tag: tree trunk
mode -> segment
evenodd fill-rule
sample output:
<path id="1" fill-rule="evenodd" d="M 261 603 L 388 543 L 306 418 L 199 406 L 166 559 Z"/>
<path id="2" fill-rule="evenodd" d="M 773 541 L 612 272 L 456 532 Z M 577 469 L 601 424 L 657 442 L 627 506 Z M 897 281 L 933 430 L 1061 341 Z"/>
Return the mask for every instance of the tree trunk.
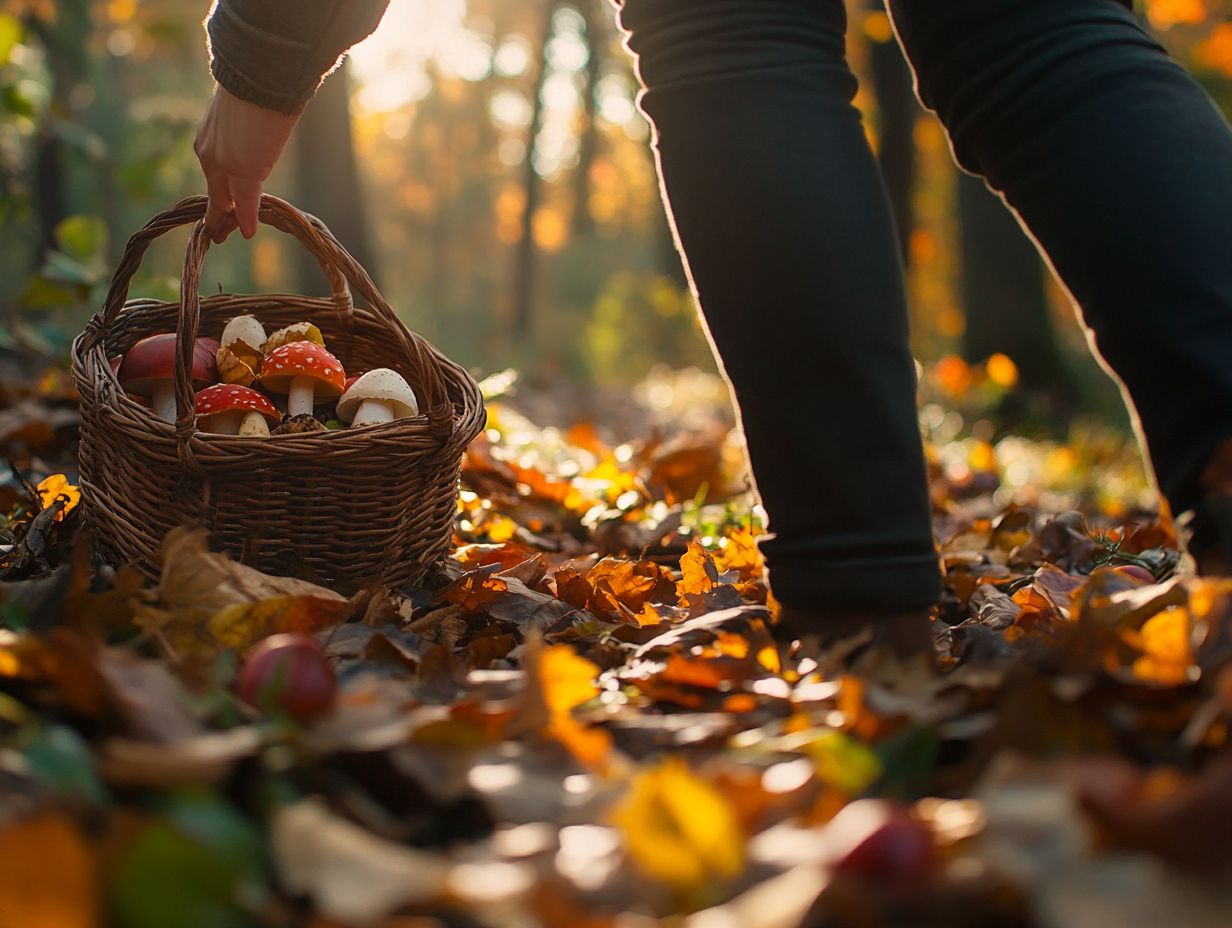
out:
<path id="1" fill-rule="evenodd" d="M 71 99 L 73 89 L 87 78 L 88 66 L 87 43 L 93 27 L 88 0 L 63 0 L 57 7 L 55 20 L 47 22 L 31 17 L 29 25 L 45 47 L 51 80 L 51 96 L 48 114 L 40 130 L 34 158 L 33 204 L 38 230 L 37 250 L 34 256 L 36 268 L 41 267 L 49 252 L 56 247 L 55 227 L 71 213 L 67 192 L 69 182 L 66 146 L 56 129 L 56 123 L 73 119 Z"/>
<path id="2" fill-rule="evenodd" d="M 1060 352 L 1048 308 L 1042 262 L 1038 252 L 1001 199 L 989 191 L 981 179 L 959 173 L 958 200 L 961 223 L 962 295 L 967 319 L 962 351 L 967 360 L 978 363 L 997 351 L 1008 355 L 1018 367 L 1021 385 L 1031 391 L 1049 394 L 1059 402 L 1068 399 L 1073 392 L 1070 375 Z"/>
<path id="3" fill-rule="evenodd" d="M 578 163 L 573 177 L 574 201 L 571 227 L 576 236 L 590 235 L 594 229 L 594 221 L 589 208 L 591 184 L 591 169 L 598 151 L 599 139 L 597 123 L 597 86 L 601 75 L 608 36 L 604 24 L 605 9 L 599 9 L 596 0 L 579 0 L 577 7 L 585 22 L 585 37 L 589 52 L 582 95 L 582 123 L 579 133 L 579 148 Z"/>
<path id="4" fill-rule="evenodd" d="M 377 276 L 354 147 L 350 113 L 350 84 L 346 62 L 327 78 L 302 116 L 295 134 L 295 169 L 298 206 L 321 219 L 344 247 L 376 280 Z M 324 294 L 329 291 L 316 260 L 300 248 L 297 265 L 300 285 L 304 294 Z"/>
<path id="5" fill-rule="evenodd" d="M 560 0 L 547 0 L 543 8 L 544 17 L 538 47 L 532 89 L 532 113 L 526 136 L 526 149 L 523 170 L 524 203 L 521 221 L 521 231 L 515 254 L 514 281 L 514 299 L 512 327 L 514 337 L 524 341 L 532 335 L 535 292 L 536 246 L 534 240 L 534 219 L 541 201 L 542 182 L 534 164 L 534 155 L 543 120 L 543 89 L 548 71 L 546 49 L 553 32 L 552 20 Z"/>
<path id="6" fill-rule="evenodd" d="M 879 164 L 887 189 L 899 236 L 904 262 L 908 259 L 910 238 L 914 227 L 913 193 L 916 165 L 914 130 L 921 108 L 915 97 L 912 74 L 896 42 L 892 39 L 884 42 L 869 41 L 870 66 L 880 123 Z M 884 12 L 884 0 L 869 0 L 874 11 Z"/>

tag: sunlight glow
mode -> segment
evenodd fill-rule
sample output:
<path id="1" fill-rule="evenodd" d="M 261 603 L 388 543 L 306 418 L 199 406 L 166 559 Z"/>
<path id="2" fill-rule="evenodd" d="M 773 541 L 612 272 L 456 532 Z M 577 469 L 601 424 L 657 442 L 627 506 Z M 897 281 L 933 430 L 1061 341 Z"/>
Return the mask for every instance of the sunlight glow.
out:
<path id="1" fill-rule="evenodd" d="M 428 63 L 435 57 L 447 73 L 469 78 L 475 71 L 476 45 L 485 45 L 483 38 L 465 27 L 466 0 L 392 0 L 378 29 L 350 52 L 351 66 L 360 88 L 356 100 L 359 107 L 367 112 L 386 112 L 416 101 L 426 95 L 431 87 L 427 72 Z"/>

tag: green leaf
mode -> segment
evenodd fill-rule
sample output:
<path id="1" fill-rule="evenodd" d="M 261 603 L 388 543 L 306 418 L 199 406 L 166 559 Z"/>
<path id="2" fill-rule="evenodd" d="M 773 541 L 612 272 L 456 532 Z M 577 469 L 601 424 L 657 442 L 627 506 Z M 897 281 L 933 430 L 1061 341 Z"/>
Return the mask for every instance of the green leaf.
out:
<path id="1" fill-rule="evenodd" d="M 55 228 L 55 237 L 61 249 L 69 256 L 85 262 L 98 257 L 105 250 L 107 235 L 106 225 L 100 217 L 80 214 L 63 219 Z"/>
<path id="2" fill-rule="evenodd" d="M 14 84 L 0 85 L 0 108 L 15 116 L 22 116 L 33 118 L 35 114 L 34 102 L 27 96 Z"/>
<path id="3" fill-rule="evenodd" d="M 88 801 L 99 806 L 107 802 L 107 793 L 96 771 L 94 756 L 88 744 L 71 728 L 58 725 L 41 730 L 26 747 L 24 754 L 29 774 L 34 780 L 58 794 Z"/>
<path id="4" fill-rule="evenodd" d="M 56 307 L 76 305 L 80 300 L 80 294 L 77 288 L 68 286 L 36 274 L 27 283 L 20 296 L 20 302 L 23 307 L 30 309 L 46 309 Z"/>
<path id="5" fill-rule="evenodd" d="M 22 41 L 24 31 L 19 18 L 10 13 L 0 12 L 0 65 L 7 64 L 15 47 Z"/>
<path id="6" fill-rule="evenodd" d="M 96 271 L 82 262 L 61 252 L 51 252 L 46 260 L 42 269 L 43 276 L 55 282 L 69 284 L 91 285 L 97 277 Z"/>
<path id="7" fill-rule="evenodd" d="M 124 854 L 111 887 L 112 922 L 120 928 L 165 928 L 171 924 L 183 928 L 248 928 L 258 921 L 243 910 L 242 903 L 258 901 L 263 893 L 261 839 L 256 827 L 225 800 L 203 793 L 178 795 L 171 801 L 164 816 L 147 823 Z"/>

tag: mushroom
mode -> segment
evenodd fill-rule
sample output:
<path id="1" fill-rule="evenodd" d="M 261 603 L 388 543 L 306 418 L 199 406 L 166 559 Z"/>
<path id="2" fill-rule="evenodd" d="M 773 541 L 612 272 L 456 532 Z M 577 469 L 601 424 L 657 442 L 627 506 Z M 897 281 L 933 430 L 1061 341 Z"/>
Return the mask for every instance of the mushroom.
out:
<path id="1" fill-rule="evenodd" d="M 251 388 L 234 384 L 217 384 L 200 391 L 196 397 L 195 410 L 198 428 L 202 431 L 231 435 L 252 436 L 268 436 L 270 432 L 266 419 L 276 424 L 280 421 L 280 413 L 264 395 Z"/>
<path id="2" fill-rule="evenodd" d="M 165 421 L 174 423 L 176 416 L 176 407 L 173 382 L 176 357 L 176 333 L 167 333 L 147 337 L 138 342 L 128 351 L 120 365 L 117 377 L 125 391 L 134 395 L 150 397 L 154 414 Z M 211 338 L 197 338 L 193 351 L 191 377 L 194 385 L 206 385 L 217 379 L 216 359 L 219 343 Z"/>
<path id="3" fill-rule="evenodd" d="M 395 419 L 418 415 L 417 400 L 414 393 L 401 375 L 389 368 L 379 368 L 368 372 L 357 378 L 337 402 L 337 415 L 342 421 L 351 423 L 353 427 L 389 422 Z"/>
<path id="4" fill-rule="evenodd" d="M 290 416 L 311 413 L 318 400 L 337 398 L 342 392 L 345 376 L 342 364 L 324 347 L 309 341 L 297 341 L 281 346 L 266 356 L 262 365 L 261 383 L 272 392 L 287 395 L 287 411 Z"/>
<path id="5" fill-rule="evenodd" d="M 220 378 L 227 383 L 238 383 L 245 386 L 251 384 L 260 369 L 262 355 L 261 346 L 266 340 L 264 329 L 260 322 L 253 315 L 241 315 L 232 318 L 223 329 L 217 361 Z"/>

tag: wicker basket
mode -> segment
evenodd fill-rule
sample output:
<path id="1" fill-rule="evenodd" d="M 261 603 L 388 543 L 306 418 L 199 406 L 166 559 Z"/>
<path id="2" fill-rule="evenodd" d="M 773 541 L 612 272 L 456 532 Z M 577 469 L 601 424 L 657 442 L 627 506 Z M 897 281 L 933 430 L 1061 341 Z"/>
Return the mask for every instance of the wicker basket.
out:
<path id="1" fill-rule="evenodd" d="M 210 241 L 201 223 L 207 199 L 193 196 L 154 218 L 128 241 L 103 307 L 73 344 L 72 365 L 81 411 L 80 472 L 84 511 L 102 558 L 112 564 L 132 563 L 150 577 L 157 572 L 157 553 L 167 532 L 181 524 L 204 524 L 210 531 L 212 545 L 253 566 L 273 572 L 292 572 L 348 587 L 377 580 L 393 585 L 417 582 L 449 549 L 455 517 L 459 469 L 463 450 L 485 425 L 485 411 L 474 378 L 404 327 L 366 274 L 319 220 L 268 194 L 262 197 L 260 221 L 293 235 L 320 263 L 331 287 L 329 299 L 290 295 L 199 295 L 200 272 Z M 348 371 L 388 366 L 402 374 L 418 395 L 422 412 L 418 417 L 339 431 L 243 438 L 195 431 L 188 363 L 198 334 L 217 338 L 228 319 L 243 312 L 255 314 L 269 331 L 299 321 L 313 321 Z M 175 384 L 177 423 L 166 423 L 124 393 L 107 363 L 145 336 L 175 330 L 179 339 Z M 166 231 L 194 222 L 184 264 L 179 303 L 127 298 L 128 286 L 149 244 Z M 353 306 L 351 288 L 367 302 L 367 308 Z"/>

